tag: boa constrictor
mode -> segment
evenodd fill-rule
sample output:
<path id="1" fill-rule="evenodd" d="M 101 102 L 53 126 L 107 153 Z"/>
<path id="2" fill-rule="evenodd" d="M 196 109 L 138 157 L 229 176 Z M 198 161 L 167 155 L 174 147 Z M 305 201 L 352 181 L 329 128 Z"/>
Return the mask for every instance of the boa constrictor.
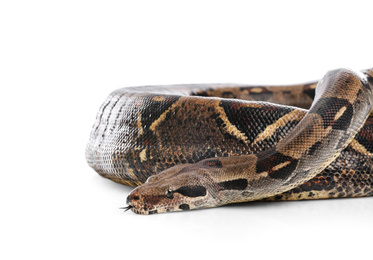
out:
<path id="1" fill-rule="evenodd" d="M 114 91 L 100 108 L 86 151 L 87 161 L 100 175 L 126 185 L 137 186 L 127 198 L 128 209 L 140 214 L 146 214 L 214 207 L 226 204 L 259 200 L 295 200 L 373 196 L 373 118 L 369 117 L 373 104 L 373 69 L 360 72 L 344 69 L 329 71 L 320 82 L 288 86 L 247 86 L 228 84 L 152 86 L 125 88 Z"/>

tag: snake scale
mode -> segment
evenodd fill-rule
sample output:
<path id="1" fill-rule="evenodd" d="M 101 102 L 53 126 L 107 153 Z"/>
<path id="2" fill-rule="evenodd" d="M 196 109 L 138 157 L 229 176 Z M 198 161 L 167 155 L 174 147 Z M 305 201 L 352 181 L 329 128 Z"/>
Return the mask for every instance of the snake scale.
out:
<path id="1" fill-rule="evenodd" d="M 373 104 L 373 69 L 357 72 L 346 68 L 329 71 L 319 82 L 285 86 L 252 86 L 229 84 L 204 84 L 136 87 L 124 88 L 112 92 L 99 111 L 86 150 L 87 161 L 99 174 L 116 182 L 136 187 L 127 198 L 128 209 L 140 214 L 147 214 L 215 207 L 226 204 L 259 200 L 297 200 L 373 196 L 373 117 L 369 117 Z"/>

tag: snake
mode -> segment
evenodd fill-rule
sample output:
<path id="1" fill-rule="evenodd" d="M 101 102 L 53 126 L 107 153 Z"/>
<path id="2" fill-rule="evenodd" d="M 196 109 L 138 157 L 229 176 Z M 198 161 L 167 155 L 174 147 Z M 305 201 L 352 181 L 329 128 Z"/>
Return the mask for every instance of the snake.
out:
<path id="1" fill-rule="evenodd" d="M 102 176 L 115 182 L 134 187 L 126 199 L 126 209 L 138 214 L 150 214 L 216 207 L 228 204 L 255 201 L 286 201 L 320 199 L 363 197 L 373 196 L 373 119 L 371 115 L 373 104 L 373 69 L 358 71 L 342 68 L 329 71 L 321 80 L 302 84 L 286 85 L 202 84 L 125 87 L 112 92 L 100 108 L 85 151 L 87 163 Z"/>

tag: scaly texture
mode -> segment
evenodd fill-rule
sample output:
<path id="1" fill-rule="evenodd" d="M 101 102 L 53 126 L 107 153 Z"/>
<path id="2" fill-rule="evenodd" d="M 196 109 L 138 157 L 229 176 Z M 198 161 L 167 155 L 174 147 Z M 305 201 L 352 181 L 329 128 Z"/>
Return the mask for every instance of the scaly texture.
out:
<path id="1" fill-rule="evenodd" d="M 130 208 L 137 213 L 147 214 L 207 207 L 213 207 L 230 203 L 257 200 L 293 200 L 369 196 L 373 195 L 373 119 L 368 118 L 372 104 L 372 70 L 360 73 L 343 69 L 330 72 L 318 83 L 313 83 L 289 86 L 269 86 L 205 85 L 157 86 L 126 88 L 113 92 L 102 106 L 98 114 L 86 152 L 88 163 L 101 175 L 120 183 L 133 186 L 143 185 L 133 190 L 127 200 Z"/>

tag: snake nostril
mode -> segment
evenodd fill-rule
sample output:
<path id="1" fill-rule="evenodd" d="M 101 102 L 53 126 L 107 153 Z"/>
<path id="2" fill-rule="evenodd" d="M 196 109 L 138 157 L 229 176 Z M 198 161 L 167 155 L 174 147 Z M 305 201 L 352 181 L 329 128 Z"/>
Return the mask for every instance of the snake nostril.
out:
<path id="1" fill-rule="evenodd" d="M 129 195 L 126 200 L 126 203 L 129 204 L 133 201 L 139 200 L 139 196 L 133 196 Z"/>

